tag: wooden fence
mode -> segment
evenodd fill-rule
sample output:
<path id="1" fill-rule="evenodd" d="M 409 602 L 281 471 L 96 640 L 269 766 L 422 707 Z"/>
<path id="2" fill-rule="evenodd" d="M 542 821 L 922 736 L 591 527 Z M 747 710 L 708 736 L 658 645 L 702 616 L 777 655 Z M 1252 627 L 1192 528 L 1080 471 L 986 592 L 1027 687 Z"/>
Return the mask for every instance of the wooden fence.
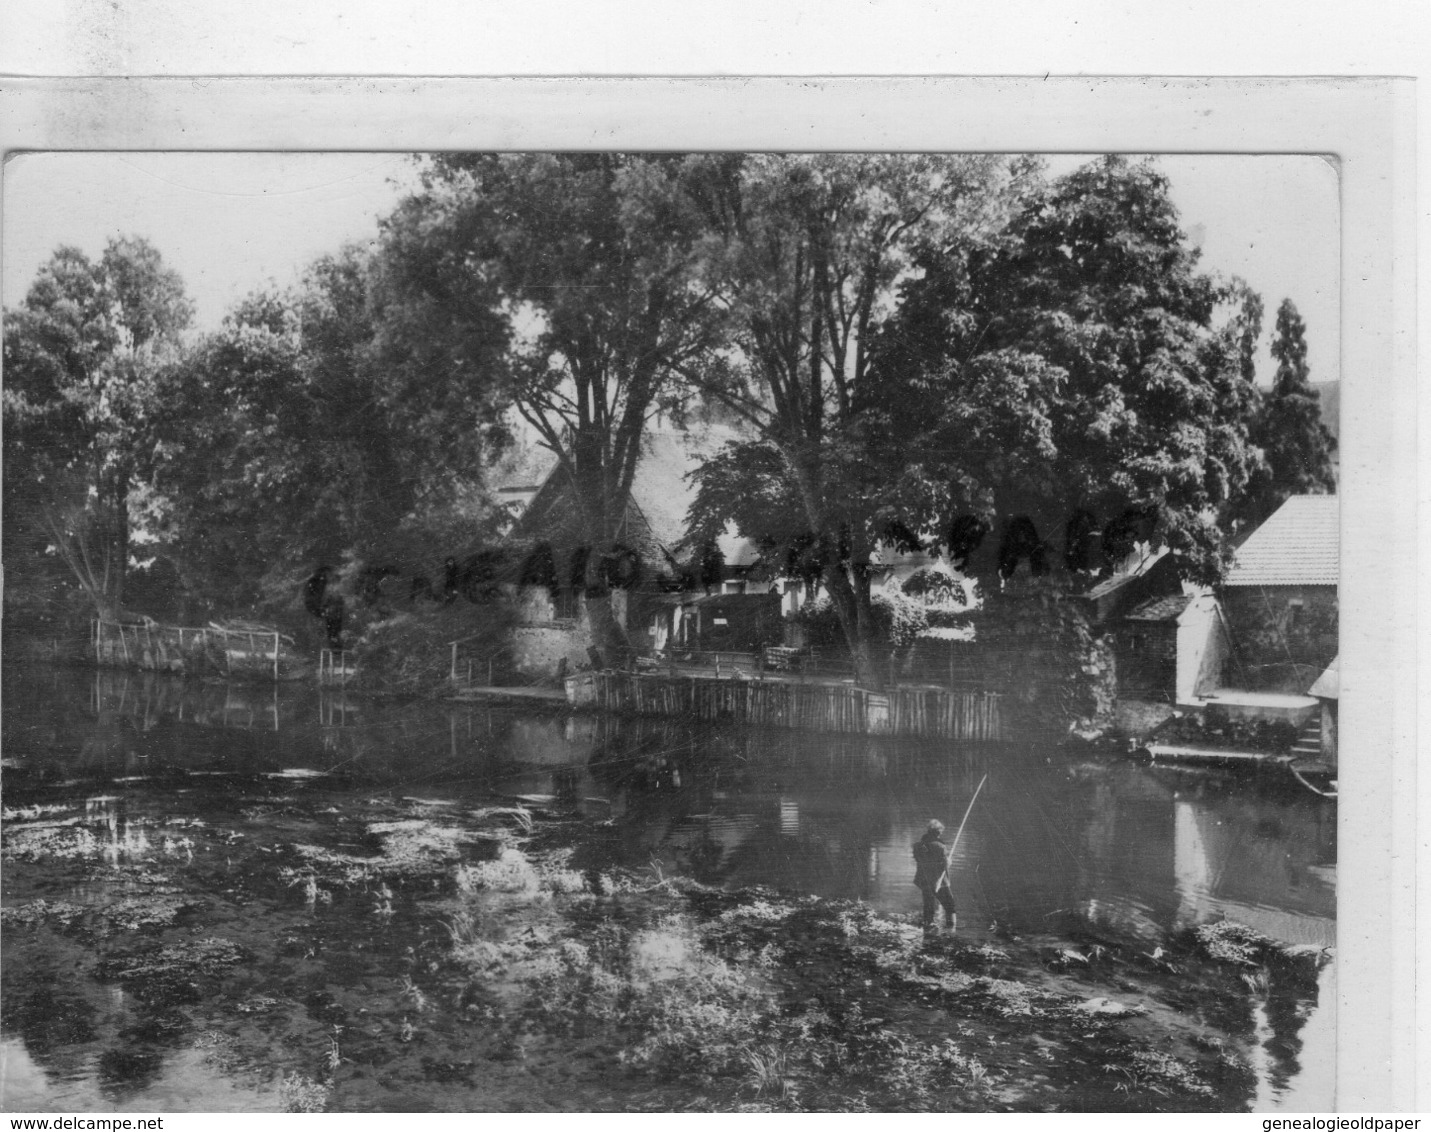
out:
<path id="1" fill-rule="evenodd" d="M 999 741 L 1006 738 L 998 694 L 931 688 L 895 688 L 884 694 L 845 684 L 811 684 L 780 680 L 722 679 L 605 670 L 581 676 L 592 681 L 590 702 L 609 712 L 662 716 L 843 733 L 880 734 L 979 741 Z"/>
<path id="2" fill-rule="evenodd" d="M 293 656 L 281 634 L 271 631 L 231 629 L 214 626 L 189 628 L 146 622 L 113 622 L 97 620 L 91 623 L 91 649 L 96 662 L 103 665 L 179 673 L 215 673 L 227 675 L 245 675 L 281 679 L 284 668 L 292 666 Z"/>
<path id="3" fill-rule="evenodd" d="M 323 685 L 337 684 L 344 687 L 356 673 L 356 659 L 344 650 L 325 648 L 320 651 L 318 674 L 319 683 Z"/>

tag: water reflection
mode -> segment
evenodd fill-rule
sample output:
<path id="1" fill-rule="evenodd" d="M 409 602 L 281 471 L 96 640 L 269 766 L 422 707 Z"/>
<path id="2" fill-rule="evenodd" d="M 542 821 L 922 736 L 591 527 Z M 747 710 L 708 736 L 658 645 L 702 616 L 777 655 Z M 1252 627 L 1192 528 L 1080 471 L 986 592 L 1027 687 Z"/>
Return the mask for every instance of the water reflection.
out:
<path id="1" fill-rule="evenodd" d="M 77 778 L 98 786 L 212 776 L 256 777 L 320 772 L 361 782 L 537 795 L 614 820 L 602 850 L 625 865 L 654 862 L 717 884 L 771 884 L 903 910 L 916 906 L 910 849 L 931 816 L 955 826 L 983 773 L 990 777 L 956 852 L 952 877 L 965 922 L 1036 931 L 1051 914 L 1071 909 L 1148 936 L 1225 915 L 1282 940 L 1328 946 L 1335 940 L 1335 808 L 1321 799 L 1228 775 L 1198 775 L 1119 762 L 1070 765 L 1044 751 L 972 746 L 962 749 L 798 732 L 698 728 L 674 722 L 526 713 L 493 706 L 360 702 L 350 693 L 309 688 L 186 684 L 158 674 L 68 670 L 25 674 L 6 668 L 5 754 L 29 781 Z M 107 854 L 117 857 L 147 849 L 143 828 L 130 828 L 117 807 L 110 811 Z"/>
<path id="2" fill-rule="evenodd" d="M 672 721 L 600 719 L 485 706 L 367 701 L 338 689 L 188 684 L 156 674 L 5 669 L 3 739 L 11 788 L 74 782 L 87 802 L 95 853 L 114 863 L 183 847 L 126 818 L 126 795 L 132 790 L 237 790 L 266 777 L 321 772 L 337 783 L 457 803 L 498 795 L 531 797 L 596 818 L 583 868 L 618 863 L 730 886 L 760 884 L 826 896 L 862 899 L 883 910 L 914 914 L 919 906 L 910 848 L 932 816 L 956 826 L 983 774 L 989 780 L 969 820 L 950 872 L 963 930 L 979 936 L 996 925 L 1025 935 L 1043 932 L 1058 914 L 1071 911 L 1146 938 L 1226 916 L 1283 941 L 1329 947 L 1335 940 L 1335 807 L 1303 791 L 1236 775 L 1179 771 L 1114 761 L 1071 764 L 1051 751 L 984 746 L 919 745 L 852 736 L 692 726 Z M 1263 1107 L 1330 1102 L 1331 996 L 1329 981 L 1315 999 L 1262 997 L 1255 1010 Z M 115 1063 L 107 1080 L 146 1090 L 144 1067 Z M 20 1027 L 31 1056 L 42 1056 L 45 1034 Z"/>

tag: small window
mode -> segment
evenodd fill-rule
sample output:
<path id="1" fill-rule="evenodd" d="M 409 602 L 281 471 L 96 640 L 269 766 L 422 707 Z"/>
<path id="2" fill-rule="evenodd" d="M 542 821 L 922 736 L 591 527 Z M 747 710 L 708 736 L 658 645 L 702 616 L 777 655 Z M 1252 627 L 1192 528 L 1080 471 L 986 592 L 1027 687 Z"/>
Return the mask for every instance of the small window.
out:
<path id="1" fill-rule="evenodd" d="M 563 588 L 555 591 L 553 596 L 554 606 L 554 618 L 558 620 L 573 620 L 579 618 L 579 595 L 575 589 Z"/>
<path id="2" fill-rule="evenodd" d="M 1140 634 L 1131 634 L 1128 639 L 1129 647 L 1130 651 L 1137 652 L 1144 651 L 1146 644 L 1146 639 L 1144 635 Z"/>

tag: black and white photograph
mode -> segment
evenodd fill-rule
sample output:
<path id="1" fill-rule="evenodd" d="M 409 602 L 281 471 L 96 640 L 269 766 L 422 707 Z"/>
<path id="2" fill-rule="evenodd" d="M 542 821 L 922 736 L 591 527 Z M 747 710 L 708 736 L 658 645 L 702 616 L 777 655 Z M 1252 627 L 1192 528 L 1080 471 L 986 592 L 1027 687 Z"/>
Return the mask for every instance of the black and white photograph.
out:
<path id="1" fill-rule="evenodd" d="M 1339 162 L 1323 153 L 502 146 L 389 151 L 94 150 L 9 153 L 3 173 L 3 958 L 0 962 L 0 1107 L 12 1112 L 1329 1112 L 1337 1109 L 1339 741 L 1344 193 Z"/>

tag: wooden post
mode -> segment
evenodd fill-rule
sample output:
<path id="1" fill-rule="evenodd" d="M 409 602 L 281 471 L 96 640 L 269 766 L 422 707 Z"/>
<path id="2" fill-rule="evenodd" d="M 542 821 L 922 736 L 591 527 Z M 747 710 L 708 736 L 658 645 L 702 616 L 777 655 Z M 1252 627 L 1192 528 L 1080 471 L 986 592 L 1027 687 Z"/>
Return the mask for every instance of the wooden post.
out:
<path id="1" fill-rule="evenodd" d="M 279 678 L 279 663 L 280 641 L 279 633 L 275 632 L 274 637 L 273 672 L 275 683 Z M 275 723 L 275 730 L 277 728 Z"/>
<path id="2" fill-rule="evenodd" d="M 456 666 L 457 658 L 457 641 L 451 642 L 451 656 L 450 677 L 451 681 L 455 683 L 457 678 L 457 670 Z"/>

